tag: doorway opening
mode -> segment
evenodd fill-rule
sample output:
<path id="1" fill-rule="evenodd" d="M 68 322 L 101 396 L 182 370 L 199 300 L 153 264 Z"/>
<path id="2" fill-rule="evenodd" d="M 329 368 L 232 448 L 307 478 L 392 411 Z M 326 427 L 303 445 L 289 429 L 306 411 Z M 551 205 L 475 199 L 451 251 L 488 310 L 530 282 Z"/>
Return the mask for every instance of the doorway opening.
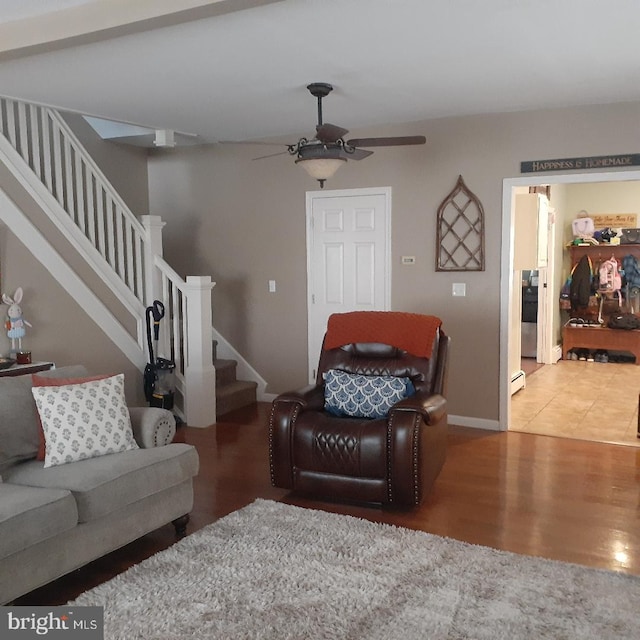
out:
<path id="1" fill-rule="evenodd" d="M 546 185 L 556 186 L 569 185 L 592 185 L 592 189 L 596 187 L 595 183 L 622 183 L 640 180 L 640 170 L 624 170 L 607 172 L 552 175 L 536 175 L 508 178 L 503 181 L 502 250 L 501 260 L 500 359 L 500 399 L 499 422 L 500 430 L 508 430 L 512 424 L 511 400 L 512 394 L 512 344 L 515 328 L 512 317 L 513 305 L 520 293 L 521 282 L 515 282 L 514 270 L 516 221 L 515 216 L 516 194 L 524 188 Z M 560 316 L 558 310 L 558 300 L 561 286 L 566 276 L 567 264 L 563 264 L 562 253 L 564 243 L 561 239 L 560 245 L 554 253 L 555 271 L 552 281 L 547 282 L 547 298 L 556 315 L 556 320 L 546 329 L 550 337 L 550 348 L 557 353 Z M 557 376 L 562 369 L 563 360 L 556 365 L 545 365 L 545 369 L 554 370 Z M 565 211 L 568 217 L 578 211 Z M 637 209 L 633 213 L 640 213 Z M 640 378 L 638 389 L 640 392 Z"/>
<path id="2" fill-rule="evenodd" d="M 552 347 L 551 331 L 554 306 L 548 298 L 555 275 L 556 234 L 558 229 L 555 223 L 555 211 L 550 202 L 550 186 L 542 187 L 514 187 L 515 205 L 513 214 L 514 226 L 514 259 L 513 263 L 514 283 L 512 306 L 510 313 L 510 337 L 509 341 L 511 377 L 511 394 L 515 393 L 525 387 L 526 377 L 539 366 L 556 362 L 560 357 Z"/>

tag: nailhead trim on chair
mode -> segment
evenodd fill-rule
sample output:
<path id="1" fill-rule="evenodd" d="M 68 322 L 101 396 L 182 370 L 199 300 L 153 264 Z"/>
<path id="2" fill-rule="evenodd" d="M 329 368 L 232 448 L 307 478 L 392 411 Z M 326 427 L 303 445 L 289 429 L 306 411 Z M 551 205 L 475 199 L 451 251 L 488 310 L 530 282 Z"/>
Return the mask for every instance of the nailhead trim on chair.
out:
<path id="1" fill-rule="evenodd" d="M 272 486 L 276 486 L 275 483 L 273 456 L 273 440 L 274 424 L 275 402 L 273 402 L 271 409 L 269 423 L 269 451 L 270 473 L 270 478 Z M 296 403 L 291 420 L 291 424 L 295 423 L 300 410 L 300 405 Z"/>
<path id="2" fill-rule="evenodd" d="M 272 403 L 270 414 L 269 423 L 269 451 L 270 473 L 270 478 L 272 486 L 275 486 L 274 468 L 273 459 L 273 419 L 275 408 L 275 403 Z"/>
<path id="3" fill-rule="evenodd" d="M 414 421 L 413 440 L 413 464 L 414 486 L 414 504 L 419 504 L 419 445 L 420 423 L 422 419 L 420 415 L 416 413 Z"/>
<path id="4" fill-rule="evenodd" d="M 414 504 L 419 505 L 419 440 L 421 416 L 417 412 L 414 419 L 413 438 L 413 458 L 412 462 L 413 468 L 413 482 Z M 389 503 L 393 503 L 394 499 L 393 488 L 391 480 L 392 476 L 391 466 L 392 454 L 392 445 L 393 441 L 392 437 L 393 427 L 394 412 L 391 412 L 387 425 L 387 494 Z"/>
<path id="5" fill-rule="evenodd" d="M 394 414 L 392 411 L 387 422 L 387 495 L 389 504 L 394 502 L 393 489 L 391 479 L 392 474 L 391 465 L 392 456 L 391 452 L 393 440 L 392 435 Z"/>

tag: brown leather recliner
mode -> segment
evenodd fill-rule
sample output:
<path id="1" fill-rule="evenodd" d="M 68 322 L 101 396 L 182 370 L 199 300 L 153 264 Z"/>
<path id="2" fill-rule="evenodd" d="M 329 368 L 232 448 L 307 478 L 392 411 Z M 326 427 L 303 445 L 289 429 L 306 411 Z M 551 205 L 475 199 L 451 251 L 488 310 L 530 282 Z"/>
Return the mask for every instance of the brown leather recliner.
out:
<path id="1" fill-rule="evenodd" d="M 439 321 L 424 338 L 430 343 L 425 348 L 415 349 L 423 336 L 415 335 L 416 321 L 434 317 L 394 312 L 357 312 L 353 314 L 335 314 L 330 319 L 319 362 L 316 383 L 297 391 L 281 394 L 273 401 L 270 422 L 270 459 L 271 481 L 274 486 L 330 500 L 375 503 L 405 507 L 418 505 L 433 485 L 445 461 L 447 420 L 446 385 L 450 338 L 442 330 Z M 417 393 L 396 403 L 384 418 L 337 417 L 325 411 L 324 374 L 331 369 L 364 375 L 409 377 Z M 349 326 L 357 326 L 361 318 L 373 321 L 373 331 L 355 330 L 356 340 L 337 346 L 329 339 L 333 320 L 343 321 L 345 315 Z M 429 354 L 415 355 L 400 347 L 370 340 L 381 322 L 390 328 L 388 340 Z M 403 340 L 402 323 L 408 320 L 407 335 Z M 345 331 L 336 340 L 344 343 Z"/>

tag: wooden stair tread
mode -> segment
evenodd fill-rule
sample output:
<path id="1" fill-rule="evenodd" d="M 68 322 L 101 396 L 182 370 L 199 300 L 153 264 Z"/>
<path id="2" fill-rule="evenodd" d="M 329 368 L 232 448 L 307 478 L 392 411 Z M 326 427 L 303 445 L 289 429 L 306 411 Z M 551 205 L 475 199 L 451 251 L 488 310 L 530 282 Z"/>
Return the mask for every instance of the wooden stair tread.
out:
<path id="1" fill-rule="evenodd" d="M 237 364 L 236 360 L 230 359 L 215 359 L 213 364 L 216 370 L 216 414 L 219 416 L 232 411 L 256 402 L 257 398 L 257 383 L 253 381 L 247 381 L 237 380 L 236 375 Z"/>
<path id="2" fill-rule="evenodd" d="M 253 381 L 235 381 L 223 385 L 216 388 L 216 413 L 218 417 L 229 412 L 256 402 L 256 397 L 257 383 Z"/>
<path id="3" fill-rule="evenodd" d="M 220 369 L 232 367 L 236 367 L 238 363 L 234 360 L 230 359 L 215 359 L 213 362 L 215 368 Z"/>
<path id="4" fill-rule="evenodd" d="M 242 381 L 236 380 L 236 381 L 225 384 L 221 386 L 216 389 L 216 396 L 219 397 L 227 396 L 233 393 L 238 391 L 242 391 L 246 389 L 257 389 L 257 383 L 253 381 Z"/>
<path id="5" fill-rule="evenodd" d="M 237 380 L 236 373 L 237 361 L 230 359 L 218 359 L 213 362 L 216 372 L 216 388 L 220 388 Z"/>

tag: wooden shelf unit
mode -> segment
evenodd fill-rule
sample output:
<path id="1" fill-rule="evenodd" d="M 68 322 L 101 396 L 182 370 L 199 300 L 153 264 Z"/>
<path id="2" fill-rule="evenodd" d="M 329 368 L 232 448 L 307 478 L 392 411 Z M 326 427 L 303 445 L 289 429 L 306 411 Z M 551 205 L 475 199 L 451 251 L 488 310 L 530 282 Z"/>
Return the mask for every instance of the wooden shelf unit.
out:
<path id="1" fill-rule="evenodd" d="M 48 370 L 55 366 L 53 362 L 34 362 L 36 363 L 22 364 L 15 364 L 8 368 L 0 370 L 0 377 L 12 377 L 30 374 Z"/>
<path id="2" fill-rule="evenodd" d="M 628 351 L 636 357 L 636 364 L 640 366 L 640 330 L 623 330 L 591 325 L 572 327 L 567 325 L 562 328 L 562 347 L 563 359 L 567 359 L 567 354 L 571 349 L 580 348 L 598 350 Z M 571 268 L 586 254 L 591 258 L 593 268 L 597 274 L 598 265 L 613 256 L 622 264 L 623 258 L 628 255 L 635 255 L 640 262 L 640 244 L 624 244 L 618 245 L 601 244 L 597 245 L 574 245 L 570 246 Z M 619 309 L 612 299 L 604 306 L 603 317 L 612 313 L 611 309 Z M 593 316 L 593 311 L 582 315 Z"/>
<path id="3" fill-rule="evenodd" d="M 621 264 L 624 256 L 632 254 L 640 261 L 640 244 L 622 244 L 618 245 L 602 244 L 597 245 L 570 245 L 571 267 L 577 263 L 583 255 L 590 255 L 595 269 L 602 260 L 606 260 L 614 256 Z"/>
<path id="4" fill-rule="evenodd" d="M 586 325 L 581 327 L 564 326 L 562 330 L 562 349 L 563 359 L 567 359 L 567 354 L 571 349 L 580 348 L 596 350 L 628 351 L 636 357 L 636 365 L 640 365 L 640 330 L 633 330 L 611 329 L 604 327 Z"/>

